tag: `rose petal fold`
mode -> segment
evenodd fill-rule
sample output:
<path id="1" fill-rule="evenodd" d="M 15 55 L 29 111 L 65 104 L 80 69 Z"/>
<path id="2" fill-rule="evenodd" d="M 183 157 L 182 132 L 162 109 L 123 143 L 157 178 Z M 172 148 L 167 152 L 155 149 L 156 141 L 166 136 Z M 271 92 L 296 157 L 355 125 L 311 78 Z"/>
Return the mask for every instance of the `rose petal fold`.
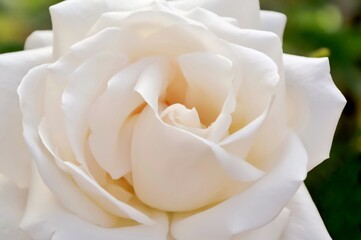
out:
<path id="1" fill-rule="evenodd" d="M 152 211 L 152 216 L 155 220 L 155 224 L 151 225 L 138 225 L 119 218 L 117 221 L 117 227 L 107 228 L 97 225 L 85 220 L 63 207 L 57 200 L 58 198 L 46 187 L 38 173 L 35 166 L 32 172 L 32 182 L 29 195 L 29 199 L 27 205 L 26 213 L 22 221 L 21 226 L 33 239 L 72 240 L 86 239 L 89 240 L 117 240 L 121 239 L 134 240 L 145 240 L 154 239 L 165 240 L 168 232 L 168 218 L 166 214 L 156 211 Z"/>
<path id="2" fill-rule="evenodd" d="M 120 0 L 116 1 L 112 0 L 92 0 L 88 1 L 78 0 L 73 0 L 71 1 L 64 1 L 50 7 L 50 11 L 53 25 L 54 37 L 54 58 L 56 59 L 65 54 L 68 49 L 75 43 L 83 39 L 102 14 L 111 11 L 125 11 L 140 8 L 149 5 L 152 0 L 139 0 L 130 2 L 126 0 Z"/>
<path id="3" fill-rule="evenodd" d="M 20 104 L 23 115 L 24 137 L 41 176 L 60 202 L 67 208 L 71 210 L 84 219 L 102 226 L 114 226 L 116 218 L 108 214 L 93 202 L 84 194 L 81 192 L 72 179 L 67 176 L 55 163 L 54 157 L 52 156 L 42 143 L 37 130 L 43 115 L 45 94 L 48 70 L 47 65 L 43 65 L 35 68 L 26 75 L 18 89 L 18 93 L 20 98 Z"/>
<path id="4" fill-rule="evenodd" d="M 171 228 L 172 234 L 177 240 L 183 240 L 204 239 L 211 240 L 228 239 L 232 236 L 250 230 L 258 228 L 269 222 L 279 214 L 297 190 L 302 183 L 306 175 L 307 154 L 301 142 L 296 134 L 289 132 L 288 136 L 284 140 L 283 144 L 279 150 L 268 157 L 278 159 L 278 165 L 262 178 L 244 191 L 234 196 L 215 206 L 194 215 L 182 216 L 182 214 L 175 215 Z"/>
<path id="5" fill-rule="evenodd" d="M 107 53 L 101 53 L 87 60 L 70 75 L 67 85 L 62 95 L 62 108 L 64 112 L 66 128 L 70 143 L 77 158 L 77 161 L 83 165 L 86 165 L 85 149 L 87 140 L 87 136 L 89 128 L 88 123 L 88 119 L 89 111 L 92 105 L 103 91 L 105 90 L 108 82 L 114 74 L 128 62 L 127 57 L 121 54 Z M 100 64 L 104 64 L 104 67 L 98 68 Z"/>
<path id="6" fill-rule="evenodd" d="M 146 107 L 142 112 L 137 121 L 134 131 L 132 145 L 132 167 L 133 181 L 136 194 L 142 201 L 153 207 L 164 210 L 175 211 L 182 211 L 193 210 L 218 201 L 223 200 L 236 191 L 243 182 L 254 181 L 262 176 L 262 172 L 245 161 L 228 153 L 216 144 L 185 131 L 165 124 L 150 107 Z"/>
<path id="7" fill-rule="evenodd" d="M 91 134 L 89 140 L 89 145 L 95 158 L 102 168 L 110 174 L 113 179 L 118 179 L 131 170 L 130 167 L 130 148 L 132 131 L 124 127 L 130 127 L 135 124 L 129 125 L 127 121 L 131 116 L 134 111 L 144 103 L 144 99 L 134 90 L 138 85 L 138 91 L 143 92 L 143 91 L 152 92 L 148 85 L 141 87 L 137 81 L 143 76 L 143 80 L 145 84 L 153 84 L 152 76 L 148 75 L 151 69 L 160 71 L 159 68 L 154 69 L 155 65 L 160 58 L 152 57 L 141 60 L 122 69 L 110 79 L 106 90 L 97 100 L 92 106 L 89 117 L 89 125 L 91 130 Z M 154 68 L 149 68 L 152 64 Z M 151 82 L 146 83 L 147 79 Z M 129 137 L 127 140 L 125 136 Z"/>
<path id="8" fill-rule="evenodd" d="M 195 107 L 199 113 L 202 123 L 209 126 L 217 117 L 220 113 L 227 96 L 231 90 L 233 78 L 235 73 L 233 67 L 232 61 L 229 59 L 220 55 L 204 52 L 199 52 L 179 56 L 178 59 L 179 65 L 187 83 L 187 90 L 184 104 L 190 108 Z"/>
<path id="9" fill-rule="evenodd" d="M 279 240 L 282 236 L 283 232 L 289 221 L 290 217 L 290 210 L 286 208 L 284 208 L 278 216 L 273 220 L 260 228 L 259 228 L 242 233 L 232 237 L 231 240 L 266 240 L 264 239 L 271 240 Z"/>
<path id="10" fill-rule="evenodd" d="M 204 8 L 213 12 L 223 17 L 230 17 L 236 19 L 240 28 L 249 28 L 258 29 L 260 26 L 260 10 L 259 1 L 255 0 L 225 0 L 221 1 L 215 0 L 180 0 L 178 1 L 171 1 L 167 2 L 172 6 L 184 10 L 190 10 L 197 7 Z"/>

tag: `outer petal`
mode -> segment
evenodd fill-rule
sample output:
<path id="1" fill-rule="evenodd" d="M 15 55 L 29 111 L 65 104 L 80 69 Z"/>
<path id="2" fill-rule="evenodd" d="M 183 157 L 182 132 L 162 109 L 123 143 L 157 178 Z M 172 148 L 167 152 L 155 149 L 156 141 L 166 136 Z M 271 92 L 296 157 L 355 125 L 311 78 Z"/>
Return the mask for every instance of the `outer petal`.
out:
<path id="1" fill-rule="evenodd" d="M 302 185 L 294 197 L 290 202 L 287 207 L 291 210 L 291 216 L 290 221 L 283 234 L 281 240 L 331 240 L 326 228 L 309 194 L 305 185 Z"/>
<path id="2" fill-rule="evenodd" d="M 50 7 L 51 16 L 53 25 L 54 37 L 54 56 L 56 59 L 63 55 L 69 48 L 72 45 L 83 38 L 101 14 L 107 10 L 107 7 L 104 1 L 94 0 L 87 1 L 77 0 L 71 1 L 65 1 L 58 4 Z"/>
<path id="3" fill-rule="evenodd" d="M 233 239 L 230 240 L 266 240 L 264 239 L 271 240 L 280 240 L 280 238 L 289 220 L 290 216 L 290 211 L 286 208 L 284 208 L 280 214 L 272 221 L 264 226 L 260 228 L 248 231 L 244 233 L 239 234 L 231 238 Z"/>
<path id="4" fill-rule="evenodd" d="M 28 240 L 29 238 L 19 227 L 20 222 L 24 212 L 27 196 L 27 190 L 21 190 L 8 179 L 0 173 L 0 235 L 0 239 L 9 240 Z"/>
<path id="5" fill-rule="evenodd" d="M 26 77 L 20 86 L 18 91 L 19 93 L 21 106 L 23 114 L 24 130 L 24 137 L 31 151 L 40 173 L 43 179 L 45 179 L 47 186 L 57 195 L 57 199 L 64 204 L 67 208 L 72 210 L 78 215 L 90 221 L 94 221 L 99 225 L 103 225 L 111 226 L 115 224 L 115 217 L 108 214 L 93 202 L 84 194 L 82 194 L 72 179 L 65 175 L 58 167 L 55 163 L 53 158 L 40 141 L 37 130 L 42 114 L 44 99 L 44 91 L 47 74 L 47 70 L 46 66 L 41 66 L 32 70 Z"/>
<path id="6" fill-rule="evenodd" d="M 300 57 L 289 55 L 284 55 L 284 61 L 286 76 L 286 81 L 287 95 L 290 103 L 288 107 L 289 123 L 296 131 L 299 135 L 307 150 L 309 157 L 308 170 L 312 169 L 328 157 L 332 142 L 334 132 L 341 113 L 345 105 L 346 101 L 341 93 L 334 84 L 331 77 L 328 59 L 324 58 L 320 59 Z"/>
<path id="7" fill-rule="evenodd" d="M 26 50 L 40 48 L 44 47 L 51 46 L 53 41 L 53 32 L 51 31 L 45 30 L 43 31 L 34 31 L 26 40 L 24 49 L 25 48 Z"/>
<path id="8" fill-rule="evenodd" d="M 287 19 L 286 15 L 285 15 L 281 13 L 270 11 L 261 11 L 261 29 L 267 31 L 269 31 L 275 33 L 282 39 L 285 26 Z"/>
<path id="9" fill-rule="evenodd" d="M 224 17 L 230 17 L 235 19 L 238 21 L 238 25 L 242 28 L 246 28 L 259 29 L 260 25 L 260 8 L 258 0 L 225 0 L 221 1 L 217 0 L 182 0 L 178 1 L 170 1 L 169 3 L 175 7 L 180 9 L 189 10 L 197 7 L 204 8 Z"/>
<path id="10" fill-rule="evenodd" d="M 78 240 L 82 239 L 91 240 L 117 240 L 121 239 L 132 240 L 165 240 L 168 232 L 168 219 L 165 213 L 154 211 L 152 215 L 156 222 L 154 225 L 147 226 L 143 225 L 134 225 L 134 223 L 119 219 L 119 224 L 122 227 L 108 228 L 104 228 L 85 221 L 78 216 L 70 212 L 61 205 L 54 196 L 44 184 L 35 167 L 33 169 L 32 182 L 25 216 L 21 223 L 21 227 L 28 232 L 31 237 L 35 240 Z"/>
<path id="11" fill-rule="evenodd" d="M 90 0 L 86 1 L 80 0 L 74 0 L 70 1 L 65 1 L 51 7 L 50 8 L 54 32 L 54 57 L 57 59 L 67 51 L 71 45 L 84 38 L 90 29 L 103 13 L 110 11 L 123 11 L 133 9 L 140 8 L 149 4 L 152 0 L 142 0 L 136 1 L 120 0 L 116 1 L 112 0 Z"/>
<path id="12" fill-rule="evenodd" d="M 29 162 L 29 153 L 24 143 L 22 133 L 21 113 L 19 106 L 18 96 L 16 92 L 17 88 L 25 74 L 33 67 L 43 63 L 49 61 L 51 53 L 50 49 L 41 49 L 35 50 L 0 55 L 0 111 L 2 115 L 0 123 L 0 171 L 13 181 L 20 187 L 26 187 L 28 184 L 29 172 L 28 174 Z"/>

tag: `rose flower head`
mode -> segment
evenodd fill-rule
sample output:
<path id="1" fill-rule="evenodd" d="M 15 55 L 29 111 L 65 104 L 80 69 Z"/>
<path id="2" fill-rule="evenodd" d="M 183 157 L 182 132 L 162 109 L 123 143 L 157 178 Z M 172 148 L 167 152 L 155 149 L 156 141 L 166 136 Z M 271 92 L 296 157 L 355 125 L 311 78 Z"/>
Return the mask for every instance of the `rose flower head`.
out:
<path id="1" fill-rule="evenodd" d="M 50 7 L 53 31 L 36 31 L 26 40 L 25 51 L 0 55 L 0 107 L 2 114 L 0 122 L 0 239 L 9 240 L 249 240 L 331 239 L 303 183 L 306 173 L 328 157 L 335 128 L 346 100 L 332 82 L 327 58 L 307 58 L 284 54 L 282 48 L 282 36 L 286 18 L 283 14 L 260 10 L 257 0 L 69 0 Z"/>

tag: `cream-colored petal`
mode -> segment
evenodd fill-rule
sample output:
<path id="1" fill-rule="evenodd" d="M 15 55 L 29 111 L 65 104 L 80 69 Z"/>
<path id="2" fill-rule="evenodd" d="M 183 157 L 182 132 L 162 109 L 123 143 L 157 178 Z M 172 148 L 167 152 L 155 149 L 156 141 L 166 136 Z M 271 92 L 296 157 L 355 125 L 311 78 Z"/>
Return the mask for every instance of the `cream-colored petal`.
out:
<path id="1" fill-rule="evenodd" d="M 69 140 L 75 154 L 79 163 L 86 166 L 85 146 L 87 141 L 87 137 L 89 129 L 88 122 L 88 117 L 91 106 L 96 100 L 105 90 L 108 82 L 118 70 L 127 64 L 127 57 L 121 54 L 107 53 L 101 53 L 87 60 L 70 75 L 67 85 L 62 95 L 62 108 L 64 112 L 66 129 L 68 134 Z"/>
<path id="2" fill-rule="evenodd" d="M 283 233 L 281 240 L 332 240 L 320 216 L 316 207 L 313 202 L 311 197 L 308 192 L 304 184 L 299 188 L 299 189 L 293 199 L 288 203 L 287 208 L 290 209 L 290 220 L 288 224 Z"/>
<path id="3" fill-rule="evenodd" d="M 5 175 L 0 174 L 0 235 L 0 239 L 9 240 L 30 240 L 26 233 L 20 229 L 19 225 L 24 213 L 26 203 L 27 199 L 27 195 L 28 191 L 24 189 L 20 189 L 12 182 L 4 176 Z"/>
<path id="4" fill-rule="evenodd" d="M 189 214 L 187 216 L 175 215 L 171 228 L 172 234 L 177 240 L 183 240 L 204 239 L 211 240 L 228 239 L 233 235 L 261 227 L 269 222 L 278 215 L 293 196 L 303 181 L 306 175 L 307 154 L 301 142 L 296 134 L 289 132 L 288 136 L 284 140 L 282 147 L 272 155 L 268 159 L 276 158 L 279 162 L 271 171 L 258 181 L 242 192 L 217 205 L 199 213 Z"/>
<path id="5" fill-rule="evenodd" d="M 285 15 L 281 13 L 270 11 L 261 11 L 261 29 L 265 31 L 269 31 L 274 33 L 277 34 L 282 40 L 287 19 L 286 15 Z"/>
<path id="6" fill-rule="evenodd" d="M 260 10 L 259 1 L 255 0 L 226 0 L 222 1 L 214 0 L 181 0 L 177 1 L 169 1 L 169 4 L 174 7 L 184 10 L 188 10 L 199 7 L 204 8 L 224 17 L 232 17 L 238 21 L 238 25 L 242 28 L 247 28 L 258 29 L 260 26 Z"/>
<path id="7" fill-rule="evenodd" d="M 161 95 L 165 90 L 167 86 L 168 82 L 172 77 L 172 71 L 170 63 L 168 59 L 163 57 L 161 57 L 157 59 L 156 58 L 153 64 L 151 64 L 144 69 L 140 75 L 135 86 L 134 87 L 134 91 L 141 95 L 145 102 L 156 112 L 158 112 L 158 101 Z"/>
<path id="8" fill-rule="evenodd" d="M 278 216 L 270 222 L 260 228 L 248 231 L 237 235 L 232 237 L 230 240 L 266 240 L 264 239 L 271 240 L 280 240 L 282 234 L 290 219 L 290 212 L 291 211 L 286 208 L 284 208 Z"/>
<path id="9" fill-rule="evenodd" d="M 88 198 L 86 195 L 81 192 L 72 179 L 59 169 L 53 157 L 44 146 L 40 139 L 38 132 L 38 127 L 42 118 L 44 108 L 43 103 L 44 103 L 48 69 L 46 65 L 34 69 L 26 76 L 19 87 L 18 91 L 20 99 L 20 104 L 23 115 L 24 134 L 25 140 L 29 148 L 33 158 L 42 177 L 47 185 L 57 197 L 58 200 L 64 204 L 64 206 L 83 218 L 89 221 L 102 226 L 113 226 L 116 222 L 116 218 L 108 214 Z"/>
<path id="10" fill-rule="evenodd" d="M 335 129 L 342 111 L 346 103 L 346 101 L 342 94 L 337 88 L 333 82 L 331 77 L 328 59 L 324 58 L 318 59 L 301 57 L 289 55 L 285 55 L 284 60 L 286 75 L 286 82 L 288 102 L 288 122 L 298 133 L 306 148 L 310 159 L 308 166 L 309 170 L 316 166 L 324 160 L 329 157 L 329 154 Z"/>
<path id="11" fill-rule="evenodd" d="M 48 30 L 41 30 L 39 31 L 35 31 L 31 34 L 30 34 L 26 40 L 24 49 L 25 48 L 27 50 L 41 48 L 43 47 L 52 46 L 53 40 L 53 32 Z"/>
<path id="12" fill-rule="evenodd" d="M 224 148 L 229 152 L 237 156 L 245 159 L 251 147 L 254 142 L 258 132 L 264 123 L 267 116 L 268 115 L 273 102 L 273 97 L 268 106 L 261 115 L 251 122 L 244 127 L 233 133 L 224 139 L 220 142 L 220 146 Z"/>
<path id="13" fill-rule="evenodd" d="M 82 39 L 90 29 L 92 25 L 96 22 L 98 18 L 103 12 L 107 11 L 107 7 L 105 1 L 90 0 L 90 1 L 75 0 L 71 1 L 64 1 L 58 4 L 54 5 L 50 7 L 51 16 L 54 35 L 54 58 L 57 59 L 66 53 L 70 46 Z"/>
<path id="14" fill-rule="evenodd" d="M 231 60 L 223 56 L 205 52 L 199 52 L 179 56 L 178 59 L 179 65 L 187 83 L 187 90 L 184 104 L 189 108 L 195 107 L 199 113 L 202 123 L 208 126 L 213 122 L 214 122 L 220 113 L 226 99 L 232 88 L 232 83 L 235 72 L 233 68 L 233 64 Z"/>
<path id="15" fill-rule="evenodd" d="M 243 186 L 242 183 L 257 180 L 263 173 L 243 160 L 228 153 L 217 145 L 213 143 L 183 130 L 165 124 L 150 107 L 146 107 L 139 117 L 135 126 L 132 144 L 132 166 L 133 182 L 136 194 L 142 201 L 151 206 L 160 209 L 171 211 L 186 211 L 193 210 L 218 201 L 223 200 Z"/>
<path id="16" fill-rule="evenodd" d="M 28 186 L 29 176 L 28 167 L 29 169 L 30 156 L 27 147 L 24 143 L 23 136 L 22 119 L 17 92 L 18 87 L 23 78 L 31 68 L 49 61 L 51 57 L 51 49 L 45 48 L 47 49 L 41 49 L 5 54 L 0 55 L 0 110 L 1 114 L 0 131 L 0 172 L 17 184 L 17 186 L 23 188 Z"/>
<path id="17" fill-rule="evenodd" d="M 78 240 L 82 239 L 93 240 L 117 240 L 121 239 L 132 240 L 165 240 L 168 232 L 168 219 L 166 214 L 158 211 L 152 211 L 152 216 L 155 220 L 155 224 L 151 225 L 144 225 L 131 223 L 122 219 L 117 219 L 117 227 L 103 227 L 85 220 L 71 212 L 59 203 L 58 199 L 44 184 L 41 177 L 36 173 L 36 169 L 33 170 L 32 181 L 30 192 L 30 196 L 27 205 L 26 214 L 22 222 L 21 227 L 35 240 Z"/>
<path id="18" fill-rule="evenodd" d="M 233 114 L 232 129 L 236 131 L 258 117 L 268 106 L 270 101 L 276 93 L 276 88 L 280 81 L 280 77 L 277 66 L 267 55 L 249 48 L 234 45 L 234 49 L 238 56 L 238 60 L 239 62 L 237 66 L 240 72 L 237 76 L 233 84 L 236 90 L 237 105 L 235 111 Z"/>
<path id="19" fill-rule="evenodd" d="M 232 43 L 245 47 L 254 49 L 263 53 L 268 56 L 281 68 L 282 64 L 282 44 L 281 40 L 277 35 L 272 32 L 261 31 L 254 29 L 242 29 L 235 25 L 230 23 L 225 19 L 211 12 L 201 8 L 197 8 L 183 14 L 186 16 L 186 17 L 199 22 L 205 26 L 218 37 Z"/>
<path id="20" fill-rule="evenodd" d="M 76 156 L 80 162 L 81 160 L 84 167 L 87 168 L 78 149 L 77 156 L 73 153 L 72 143 L 74 147 L 74 138 L 70 144 L 64 113 L 62 106 L 63 102 L 62 96 L 67 86 L 69 81 L 74 82 L 77 81 L 71 81 L 71 77 L 77 72 L 77 68 L 84 68 L 85 63 L 90 61 L 94 63 L 97 55 L 102 54 L 109 55 L 109 51 L 110 53 L 118 56 L 117 60 L 124 61 L 124 55 L 120 49 L 128 49 L 130 41 L 134 40 L 133 35 L 125 33 L 117 29 L 105 29 L 97 34 L 83 40 L 72 46 L 69 53 L 49 66 L 48 81 L 46 85 L 46 93 L 45 108 L 43 124 L 49 132 L 51 147 L 58 149 L 52 152 L 57 153 L 57 157 L 67 161 L 77 162 Z M 85 150 L 85 154 L 90 151 L 82 149 L 80 145 L 80 152 Z M 94 161 L 87 163 L 94 166 Z M 100 66 L 98 65 L 92 69 L 95 70 Z M 113 68 L 116 68 L 116 63 L 114 62 Z M 89 80 L 83 77 L 82 81 Z M 74 116 L 68 115 L 67 118 Z M 124 64 L 123 62 L 120 67 Z"/>
<path id="21" fill-rule="evenodd" d="M 89 145 L 95 158 L 102 168 L 110 174 L 114 180 L 121 177 L 125 174 L 130 171 L 130 147 L 132 131 L 127 130 L 124 125 L 130 127 L 134 124 L 128 125 L 127 121 L 135 110 L 142 105 L 145 101 L 134 89 L 138 86 L 138 91 L 143 92 L 138 84 L 138 80 L 143 77 L 143 81 L 151 80 L 149 83 L 143 82 L 147 84 L 142 87 L 144 91 L 150 91 L 153 83 L 156 83 L 147 75 L 150 74 L 149 67 L 155 64 L 159 58 L 145 58 L 120 70 L 108 83 L 108 86 L 104 94 L 99 97 L 92 107 L 89 116 L 89 125 L 91 130 L 91 134 L 89 140 Z M 127 135 L 130 139 L 125 139 Z M 161 72 L 161 69 L 156 70 Z"/>
<path id="22" fill-rule="evenodd" d="M 130 2 L 125 0 L 113 1 L 115 0 L 91 0 L 87 1 L 79 0 L 74 0 L 70 1 L 64 1 L 51 7 L 50 8 L 54 34 L 54 58 L 56 59 L 65 54 L 68 49 L 75 43 L 83 39 L 87 34 L 103 13 L 111 11 L 125 11 L 144 7 L 150 4 L 151 0 L 134 1 Z"/>
<path id="23" fill-rule="evenodd" d="M 169 26 L 176 23 L 183 23 L 190 24 L 199 25 L 199 23 L 189 20 L 176 12 L 172 11 L 156 2 L 148 8 L 139 10 L 138 12 L 131 11 L 123 12 L 108 12 L 101 15 L 98 21 L 94 25 L 88 34 L 92 34 L 107 28 L 111 27 L 115 27 L 121 29 L 130 29 L 140 35 L 144 37 L 148 36 L 158 31 L 162 28 Z"/>
<path id="24" fill-rule="evenodd" d="M 144 42 L 144 46 L 138 54 L 139 57 L 155 55 L 166 55 L 171 58 L 177 58 L 179 55 L 197 52 L 210 52 L 216 54 L 218 54 L 231 59 L 234 57 L 234 53 L 224 41 L 218 38 L 211 32 L 204 28 L 205 27 L 190 24 L 176 23 L 163 28 L 147 37 Z"/>

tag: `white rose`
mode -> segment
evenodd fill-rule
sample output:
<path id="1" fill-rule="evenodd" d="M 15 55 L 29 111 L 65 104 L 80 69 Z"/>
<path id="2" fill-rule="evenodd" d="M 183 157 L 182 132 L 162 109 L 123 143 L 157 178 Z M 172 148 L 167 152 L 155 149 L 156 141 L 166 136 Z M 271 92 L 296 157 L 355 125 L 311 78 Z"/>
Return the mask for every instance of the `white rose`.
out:
<path id="1" fill-rule="evenodd" d="M 137 0 L 70 0 L 51 7 L 53 30 L 36 32 L 29 37 L 24 52 L 0 55 L 0 109 L 1 113 L 0 178 L 0 239 L 105 240 L 159 240 L 174 239 L 178 240 L 331 239 L 303 183 L 307 172 L 328 157 L 334 130 L 346 101 L 332 82 L 327 59 L 313 59 L 283 54 L 281 38 L 286 18 L 280 13 L 260 11 L 258 0 L 189 0 L 167 1 Z"/>

